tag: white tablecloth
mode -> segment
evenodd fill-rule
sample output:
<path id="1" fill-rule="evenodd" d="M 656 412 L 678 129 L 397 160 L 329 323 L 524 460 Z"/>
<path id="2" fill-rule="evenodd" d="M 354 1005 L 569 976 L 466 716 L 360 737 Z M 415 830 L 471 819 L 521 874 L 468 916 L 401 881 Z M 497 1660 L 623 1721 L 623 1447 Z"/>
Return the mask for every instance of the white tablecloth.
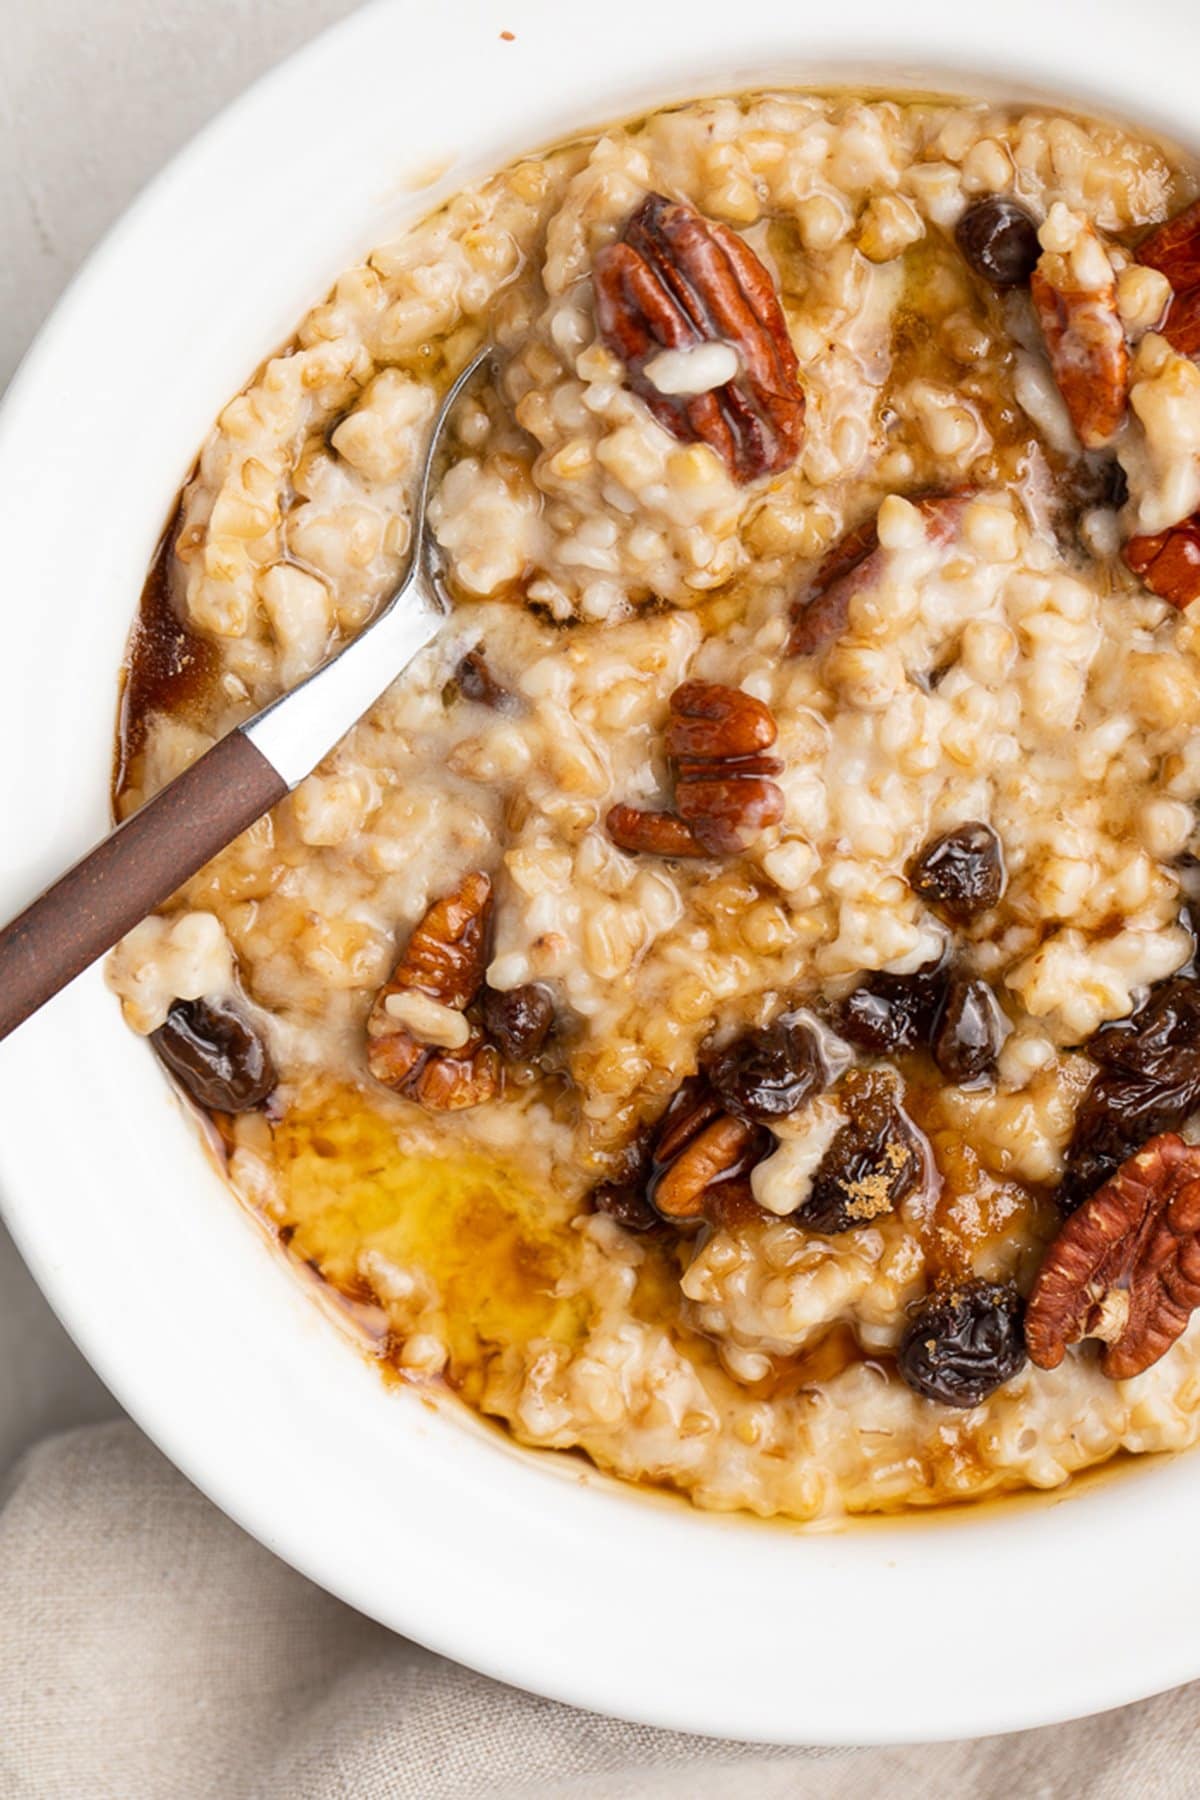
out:
<path id="1" fill-rule="evenodd" d="M 1190 1689 L 1086 1723 L 982 1743 L 821 1756 L 691 1740 L 576 1713 L 489 1682 L 382 1631 L 311 1586 L 221 1517 L 127 1424 L 53 1319 L 0 1230 L 0 1795 L 9 1800 L 441 1800 L 524 1795 L 691 1800 L 859 1800 L 859 1796 L 1095 1796 L 1097 1800 L 1200 1794 L 1200 1690 Z M 347 0 L 2 0 L 0 37 L 0 387 L 79 259 L 164 158 L 254 75 L 351 7 Z M 918 1649 L 936 1683 L 938 1655 L 969 1655 L 970 1615 L 964 1621 L 913 1620 L 913 1645 L 863 1646 L 873 1661 Z M 1125 1571 L 1097 1571 L 1097 1580 L 1136 1579 L 1136 1544 Z"/>

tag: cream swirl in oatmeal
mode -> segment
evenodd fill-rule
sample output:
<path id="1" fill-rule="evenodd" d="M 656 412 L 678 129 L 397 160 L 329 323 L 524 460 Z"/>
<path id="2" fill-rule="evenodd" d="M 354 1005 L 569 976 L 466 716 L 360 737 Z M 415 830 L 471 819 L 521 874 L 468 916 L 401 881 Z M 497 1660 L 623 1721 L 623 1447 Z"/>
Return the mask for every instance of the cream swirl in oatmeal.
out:
<path id="1" fill-rule="evenodd" d="M 364 624 L 405 568 L 413 478 L 440 391 L 486 338 L 501 347 L 502 374 L 458 409 L 432 515 L 457 604 L 445 633 L 304 784 L 119 947 L 110 971 L 127 1013 L 217 1116 L 235 1189 L 369 1321 L 377 1353 L 414 1380 L 445 1382 L 528 1445 L 581 1448 L 605 1469 L 681 1489 L 703 1505 L 809 1518 L 1052 1484 L 1121 1450 L 1179 1448 L 1200 1433 L 1189 1120 L 1200 1098 L 1200 997 L 1188 900 L 1200 788 L 1200 367 L 1200 223 L 1193 166 L 1119 126 L 982 103 L 767 93 L 686 105 L 516 163 L 350 269 L 217 421 L 166 540 L 126 695 L 120 809 L 125 813 Z"/>

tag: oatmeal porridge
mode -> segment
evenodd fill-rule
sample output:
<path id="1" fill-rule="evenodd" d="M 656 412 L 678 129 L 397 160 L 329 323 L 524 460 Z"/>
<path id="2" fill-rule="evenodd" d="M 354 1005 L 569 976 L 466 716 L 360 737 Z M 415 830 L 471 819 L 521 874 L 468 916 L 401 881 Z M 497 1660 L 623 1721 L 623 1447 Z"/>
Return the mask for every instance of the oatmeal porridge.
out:
<path id="1" fill-rule="evenodd" d="M 449 1389 L 526 1445 L 578 1450 L 620 1477 L 681 1490 L 702 1506 L 812 1519 L 1051 1486 L 1122 1451 L 1176 1450 L 1200 1431 L 1200 964 L 1191 906 L 1200 888 L 1200 174 L 1186 159 L 1117 125 L 981 102 L 768 92 L 684 105 L 515 162 L 351 268 L 220 416 L 185 488 L 148 583 L 126 673 L 116 795 L 122 817 L 366 624 L 407 567 L 415 474 L 441 393 L 485 341 L 497 365 L 456 407 L 430 514 L 454 605 L 441 635 L 307 780 L 122 943 L 109 965 L 125 1013 L 213 1122 L 236 1193 L 349 1306 L 383 1366 L 409 1381 Z"/>

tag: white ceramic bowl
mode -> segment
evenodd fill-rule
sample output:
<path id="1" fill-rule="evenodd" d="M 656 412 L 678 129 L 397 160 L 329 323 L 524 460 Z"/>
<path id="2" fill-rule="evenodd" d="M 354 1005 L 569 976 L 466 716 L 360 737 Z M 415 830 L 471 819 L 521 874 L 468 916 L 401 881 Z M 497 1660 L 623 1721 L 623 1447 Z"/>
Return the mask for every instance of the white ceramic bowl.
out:
<path id="1" fill-rule="evenodd" d="M 1200 1675 L 1199 1452 L 1040 1502 L 820 1534 L 707 1516 L 619 1489 L 580 1465 L 521 1453 L 457 1412 L 385 1387 L 224 1190 L 189 1123 L 93 969 L 0 1050 L 0 1168 L 6 1217 L 37 1278 L 87 1356 L 141 1425 L 202 1489 L 274 1551 L 368 1614 L 490 1674 L 592 1708 L 696 1731 L 780 1741 L 869 1742 L 989 1733 L 1098 1710 Z M 253 90 L 164 172 L 97 252 L 47 326 L 10 393 L 0 421 L 0 524 L 6 605 L 0 736 L 0 793 L 8 853 L 0 909 L 11 912 L 105 828 L 116 672 L 148 558 L 170 502 L 214 414 L 349 260 L 457 184 L 521 150 L 657 101 L 752 85 L 842 79 L 1065 98 L 1138 117 L 1185 140 L 1196 133 L 1194 0 L 991 0 L 863 0 L 822 10 L 766 0 L 455 1 L 454 9 L 397 0 L 361 11 Z M 441 163 L 436 189 L 413 186 Z"/>

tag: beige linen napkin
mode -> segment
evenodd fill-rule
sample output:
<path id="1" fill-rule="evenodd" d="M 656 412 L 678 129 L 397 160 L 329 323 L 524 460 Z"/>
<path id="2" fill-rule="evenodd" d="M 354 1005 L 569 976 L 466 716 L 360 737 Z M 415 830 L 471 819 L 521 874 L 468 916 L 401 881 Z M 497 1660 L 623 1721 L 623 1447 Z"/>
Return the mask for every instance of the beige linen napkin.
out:
<path id="1" fill-rule="evenodd" d="M 486 1800 L 557 1796 L 578 1800 L 830 1800 L 1038 1796 L 1193 1796 L 1200 1792 L 1200 1688 L 1187 1689 L 1080 1724 L 969 1744 L 842 1752 L 783 1751 L 697 1739 L 600 1718 L 506 1688 L 399 1639 L 327 1596 L 260 1547 L 201 1497 L 129 1423 L 86 1427 L 45 1441 L 24 1459 L 0 1494 L 0 1794 L 7 1800 Z M 935 1681 L 938 1646 L 970 1654 L 964 1621 L 914 1620 L 914 1633 Z M 870 1645 L 864 1624 L 864 1655 L 874 1662 L 912 1647 Z"/>

